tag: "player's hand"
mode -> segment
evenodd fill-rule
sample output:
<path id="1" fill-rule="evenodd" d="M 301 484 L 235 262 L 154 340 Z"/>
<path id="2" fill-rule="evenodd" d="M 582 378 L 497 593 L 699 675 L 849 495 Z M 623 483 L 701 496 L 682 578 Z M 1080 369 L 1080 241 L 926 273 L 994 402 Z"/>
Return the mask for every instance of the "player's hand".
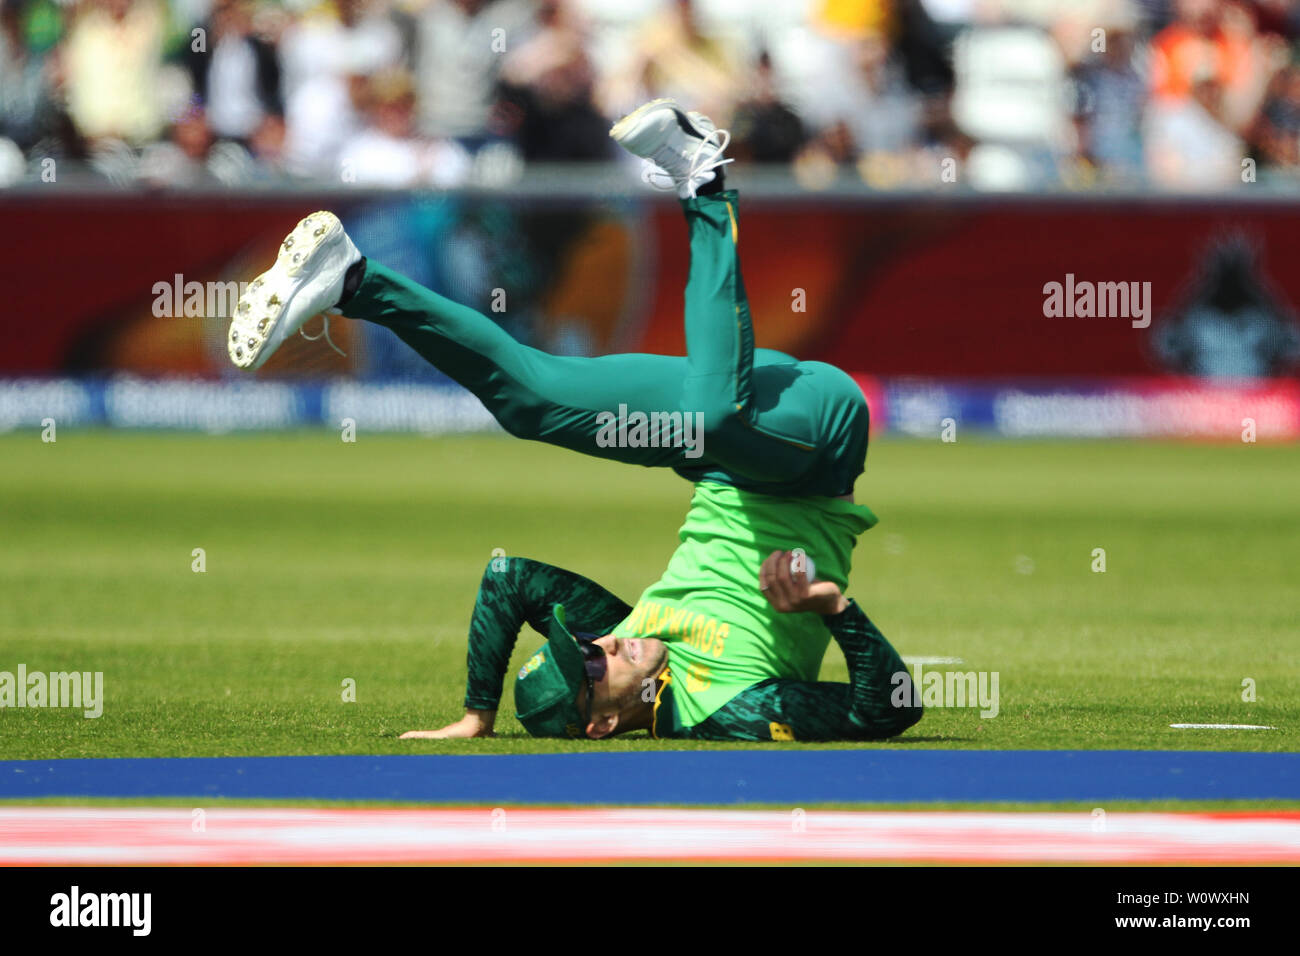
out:
<path id="1" fill-rule="evenodd" d="M 838 614 L 849 605 L 835 582 L 823 581 L 808 582 L 806 574 L 792 572 L 791 567 L 792 551 L 774 551 L 763 563 L 759 572 L 759 587 L 770 604 L 780 613 L 810 612 L 826 615 Z"/>
<path id="2" fill-rule="evenodd" d="M 467 710 L 466 715 L 458 721 L 436 730 L 413 730 L 401 734 L 399 739 L 441 739 L 491 737 L 495 736 L 493 732 L 496 710 Z"/>

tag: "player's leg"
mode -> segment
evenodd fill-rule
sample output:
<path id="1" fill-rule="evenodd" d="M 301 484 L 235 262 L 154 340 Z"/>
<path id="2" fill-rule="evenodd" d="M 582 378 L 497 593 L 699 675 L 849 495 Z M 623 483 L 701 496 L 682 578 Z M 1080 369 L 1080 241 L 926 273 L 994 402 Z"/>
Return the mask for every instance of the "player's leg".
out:
<path id="1" fill-rule="evenodd" d="M 715 478 L 767 493 L 839 495 L 850 492 L 866 453 L 867 410 L 860 391 L 843 372 L 821 363 L 802 363 L 780 353 L 754 349 L 750 312 L 740 270 L 738 194 L 724 189 L 722 167 L 727 135 L 698 113 L 686 113 L 670 100 L 659 100 L 639 108 L 614 126 L 611 134 L 623 147 L 647 160 L 676 188 L 687 219 L 691 256 L 684 315 L 688 370 L 682 393 L 682 411 L 702 415 L 710 465 L 679 468 L 688 478 Z"/>
<path id="2" fill-rule="evenodd" d="M 735 204 L 734 192 L 728 200 L 705 197 L 687 202 L 693 262 L 686 295 L 688 358 L 628 353 L 591 358 L 555 356 L 520 344 L 488 317 L 435 293 L 371 260 L 356 290 L 343 306 L 347 315 L 384 325 L 440 370 L 475 394 L 510 434 L 626 463 L 674 467 L 689 478 L 714 478 L 766 493 L 836 495 L 850 493 L 866 455 L 867 409 L 859 389 L 842 371 L 822 363 L 798 362 L 775 351 L 755 350 L 732 238 L 718 237 Z M 681 410 L 683 419 L 654 418 L 638 440 L 614 442 L 613 418 L 620 406 L 645 415 Z M 719 322 L 720 307 L 744 318 Z"/>
<path id="3" fill-rule="evenodd" d="M 779 352 L 754 349 L 751 318 L 740 268 L 738 198 L 735 190 L 683 200 L 691 244 L 691 267 L 685 295 L 685 326 L 689 372 L 683 388 L 683 409 L 704 412 L 706 446 L 714 468 L 725 469 L 732 483 L 773 494 L 815 494 L 833 496 L 849 493 L 865 459 L 868 420 L 866 403 L 858 386 L 842 371 L 825 363 L 801 362 Z"/>
<path id="4" fill-rule="evenodd" d="M 671 466 L 687 461 L 683 435 L 646 435 L 645 443 L 611 442 L 615 430 L 610 425 L 620 406 L 643 411 L 676 408 L 686 361 L 679 357 L 638 354 L 621 354 L 592 358 L 557 356 L 520 344 L 487 316 L 442 296 L 371 260 L 354 295 L 342 306 L 346 315 L 386 326 L 435 367 L 476 395 L 506 430 L 517 437 L 542 441 L 600 457 L 646 466 Z"/>
<path id="5" fill-rule="evenodd" d="M 238 303 L 227 346 L 233 363 L 243 368 L 257 369 L 281 343 L 313 316 L 338 305 L 348 316 L 376 322 L 393 330 L 430 363 L 475 394 L 509 433 L 550 443 L 592 455 L 635 464 L 669 466 L 709 460 L 695 455 L 700 443 L 676 432 L 682 424 L 660 419 L 657 433 L 650 429 L 633 440 L 619 440 L 611 421 L 621 404 L 638 410 L 676 409 L 687 367 L 685 358 L 648 355 L 617 355 L 595 358 L 553 356 L 518 343 L 487 316 L 437 294 L 379 264 L 363 258 L 332 213 L 319 212 L 305 218 L 285 240 L 274 266 L 255 280 Z"/>
<path id="6" fill-rule="evenodd" d="M 716 147 L 700 173 L 696 146 L 684 143 L 689 155 L 686 204 L 692 256 L 686 311 L 688 358 L 622 354 L 592 359 L 552 356 L 519 344 L 491 320 L 362 257 L 332 213 L 309 215 L 285 240 L 274 267 L 256 279 L 237 307 L 228 344 L 232 360 L 240 367 L 256 368 L 310 317 L 345 300 L 348 314 L 390 327 L 427 360 L 474 393 L 510 433 L 623 462 L 674 467 L 691 479 L 712 477 L 769 493 L 837 495 L 849 492 L 865 456 L 866 414 L 861 395 L 843 373 L 817 363 L 799 363 L 778 353 L 755 352 L 736 248 L 738 233 L 735 193 L 695 197 L 695 185 L 712 179 L 722 151 Z M 621 426 L 614 441 L 610 418 L 624 406 L 634 414 L 685 412 L 676 422 L 666 416 L 630 434 Z M 686 430 L 702 419 L 704 442 Z M 663 118 L 662 108 L 628 117 Z M 671 150 L 685 158 L 681 139 Z M 670 159 L 661 148 L 652 154 Z"/>

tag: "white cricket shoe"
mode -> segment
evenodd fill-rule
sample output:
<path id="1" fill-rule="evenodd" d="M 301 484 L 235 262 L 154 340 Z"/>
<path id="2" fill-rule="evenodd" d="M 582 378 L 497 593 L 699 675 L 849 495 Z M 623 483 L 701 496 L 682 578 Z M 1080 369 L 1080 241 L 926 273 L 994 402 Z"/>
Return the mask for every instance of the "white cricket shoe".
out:
<path id="1" fill-rule="evenodd" d="M 301 330 L 307 320 L 336 306 L 341 297 L 347 269 L 361 259 L 361 255 L 344 230 L 340 220 L 330 211 L 318 211 L 304 218 L 283 241 L 273 266 L 254 280 L 240 298 L 231 322 L 227 345 L 231 360 L 237 367 L 250 371 L 259 368 L 290 335 Z M 328 341 L 328 320 L 326 316 L 325 335 Z"/>
<path id="2" fill-rule="evenodd" d="M 718 130 L 708 118 L 697 112 L 684 112 L 674 100 L 665 98 L 648 102 L 618 121 L 610 130 L 610 136 L 628 151 L 643 158 L 647 164 L 647 181 L 659 188 L 675 188 L 681 199 L 694 197 L 698 188 L 716 179 L 715 169 L 733 160 L 721 158 L 731 138 L 727 130 Z"/>

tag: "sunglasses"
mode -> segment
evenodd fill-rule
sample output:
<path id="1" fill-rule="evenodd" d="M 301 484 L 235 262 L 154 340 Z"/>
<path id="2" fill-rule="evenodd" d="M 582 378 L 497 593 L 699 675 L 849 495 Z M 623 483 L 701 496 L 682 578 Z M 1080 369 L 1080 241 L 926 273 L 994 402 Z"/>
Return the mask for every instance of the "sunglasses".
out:
<path id="1" fill-rule="evenodd" d="M 583 657 L 586 683 L 586 723 L 591 724 L 594 698 L 594 684 L 605 678 L 607 671 L 607 659 L 604 651 L 595 641 L 601 636 L 587 633 L 575 632 L 574 636 Z"/>

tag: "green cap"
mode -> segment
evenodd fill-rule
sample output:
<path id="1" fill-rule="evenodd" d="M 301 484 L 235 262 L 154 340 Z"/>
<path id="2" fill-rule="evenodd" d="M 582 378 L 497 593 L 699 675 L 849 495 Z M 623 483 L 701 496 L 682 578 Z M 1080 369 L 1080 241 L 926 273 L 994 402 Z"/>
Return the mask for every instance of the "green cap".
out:
<path id="1" fill-rule="evenodd" d="M 515 686 L 516 716 L 531 735 L 542 737 L 560 737 L 581 738 L 586 736 L 586 719 L 576 706 L 577 695 L 587 682 L 584 659 L 577 641 L 566 627 L 563 606 L 556 603 L 549 626 L 549 640 L 519 671 Z"/>

